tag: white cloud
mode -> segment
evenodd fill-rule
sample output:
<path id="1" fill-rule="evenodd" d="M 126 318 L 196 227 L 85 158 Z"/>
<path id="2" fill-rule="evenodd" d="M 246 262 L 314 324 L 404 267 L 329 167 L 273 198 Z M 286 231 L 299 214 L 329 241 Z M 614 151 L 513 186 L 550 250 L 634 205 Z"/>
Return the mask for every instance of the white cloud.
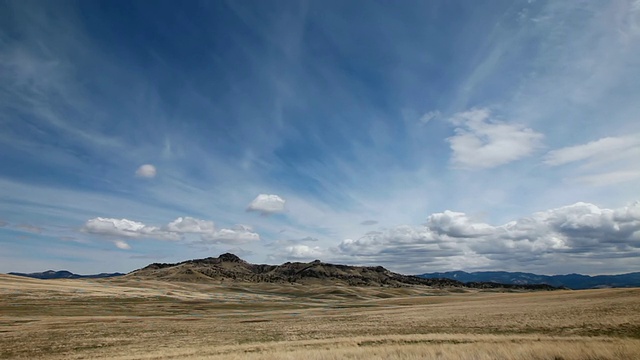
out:
<path id="1" fill-rule="evenodd" d="M 131 246 L 126 242 L 122 240 L 115 240 L 114 243 L 115 246 L 120 249 L 127 250 L 131 249 Z"/>
<path id="2" fill-rule="evenodd" d="M 463 168 L 491 168 L 506 164 L 530 155 L 540 146 L 543 135 L 521 125 L 494 120 L 490 118 L 491 114 L 488 109 L 474 109 L 456 114 L 449 120 L 455 127 L 455 135 L 447 139 L 453 151 L 452 163 Z"/>
<path id="3" fill-rule="evenodd" d="M 633 136 L 621 137 L 607 137 L 584 144 L 567 147 L 551 151 L 547 154 L 544 161 L 547 165 L 556 166 L 578 161 L 599 157 L 605 157 L 615 153 L 627 150 L 633 148 L 640 147 L 640 134 L 634 134 Z"/>
<path id="4" fill-rule="evenodd" d="M 577 163 L 581 166 L 569 169 L 573 172 L 567 181 L 592 186 L 609 186 L 629 182 L 640 179 L 640 142 L 640 132 L 632 135 L 620 137 L 607 137 L 583 144 L 566 147 L 551 151 L 545 156 L 544 163 L 550 166 L 558 166 Z"/>
<path id="5" fill-rule="evenodd" d="M 413 271 L 423 268 L 432 270 L 436 267 L 442 269 L 451 269 L 457 266 L 467 268 L 479 267 L 487 269 L 530 266 L 536 266 L 543 269 L 547 266 L 561 267 L 572 260 L 584 267 L 609 259 L 630 258 L 640 255 L 640 202 L 616 209 L 606 209 L 587 203 L 580 203 L 540 212 L 499 226 L 493 226 L 472 220 L 463 213 L 447 211 L 430 215 L 425 226 L 400 226 L 382 231 L 373 231 L 356 240 L 344 239 L 333 251 L 337 258 L 360 262 L 388 264 Z"/>
<path id="6" fill-rule="evenodd" d="M 153 178 L 156 176 L 157 172 L 156 167 L 153 165 L 149 164 L 146 164 L 142 165 L 136 170 L 135 175 L 138 177 L 149 178 Z"/>
<path id="7" fill-rule="evenodd" d="M 202 241 L 206 243 L 211 243 L 238 244 L 255 242 L 260 240 L 260 235 L 254 232 L 251 227 L 244 225 L 237 225 L 232 229 L 221 229 L 218 231 L 201 235 Z"/>
<path id="8" fill-rule="evenodd" d="M 288 259 L 305 260 L 321 258 L 325 255 L 324 251 L 320 247 L 316 246 L 314 247 L 302 244 L 288 246 L 284 248 L 284 257 Z"/>
<path id="9" fill-rule="evenodd" d="M 300 244 L 312 242 L 316 243 L 320 240 L 311 236 L 306 236 L 306 237 L 294 239 L 281 239 L 270 242 L 264 245 L 267 247 L 275 249 L 282 249 L 286 247 Z M 275 254 L 273 257 L 276 258 Z"/>
<path id="10" fill-rule="evenodd" d="M 260 194 L 247 206 L 247 211 L 254 211 L 259 212 L 263 215 L 268 215 L 285 211 L 285 200 L 280 197 L 281 196 L 276 195 Z"/>
<path id="11" fill-rule="evenodd" d="M 202 220 L 190 217 L 179 217 L 167 225 L 167 230 L 170 231 L 180 233 L 194 233 L 198 234 L 215 233 L 215 227 L 213 221 Z"/>
<path id="12" fill-rule="evenodd" d="M 163 230 L 157 227 L 146 225 L 140 222 L 124 219 L 106 218 L 98 217 L 88 220 L 85 224 L 82 230 L 88 233 L 100 235 L 113 236 L 122 236 L 132 238 L 139 238 L 143 237 L 148 238 L 153 238 L 169 240 L 179 240 L 180 238 L 179 234 L 172 232 Z"/>
<path id="13" fill-rule="evenodd" d="M 345 239 L 335 248 L 331 249 L 337 261 L 351 263 L 392 266 L 396 270 L 408 273 L 416 273 L 426 266 L 450 269 L 461 267 L 456 264 L 474 264 L 480 256 L 471 253 L 461 240 L 437 232 L 426 226 L 416 226 L 402 225 L 382 231 L 373 231 L 369 232 L 359 239 Z"/>
<path id="14" fill-rule="evenodd" d="M 437 244 L 443 241 L 443 237 L 431 229 L 425 226 L 417 226 L 401 225 L 382 231 L 370 231 L 358 239 L 346 239 L 339 244 L 337 250 L 341 253 L 363 256 L 374 256 L 377 254 L 384 254 L 388 256 L 396 252 L 403 252 L 410 249 L 416 250 L 416 246 L 423 250 L 430 249 L 432 252 L 437 250 Z"/>
<path id="15" fill-rule="evenodd" d="M 85 232 L 98 235 L 112 237 L 143 238 L 152 238 L 166 240 L 190 240 L 189 234 L 199 235 L 200 241 L 207 243 L 215 243 L 236 244 L 249 243 L 261 240 L 259 234 L 255 233 L 250 226 L 239 224 L 230 229 L 224 229 L 216 230 L 213 222 L 189 217 L 180 217 L 163 227 L 150 226 L 143 223 L 125 219 L 102 218 L 98 217 L 87 221 L 82 229 Z"/>
<path id="16" fill-rule="evenodd" d="M 494 227 L 483 223 L 473 222 L 467 215 L 463 213 L 446 210 L 442 213 L 437 213 L 430 215 L 427 219 L 427 225 L 430 229 L 439 233 L 443 233 L 453 237 L 477 237 L 489 234 L 494 231 Z"/>
<path id="17" fill-rule="evenodd" d="M 281 239 L 265 244 L 266 247 L 271 248 L 274 252 L 268 255 L 267 257 L 270 262 L 279 263 L 291 260 L 304 260 L 327 259 L 328 253 L 321 246 L 315 245 L 321 241 L 315 237 L 306 236 L 306 237 L 294 239 Z"/>
<path id="18" fill-rule="evenodd" d="M 109 235 L 119 236 L 136 237 L 140 236 L 143 230 L 146 226 L 142 223 L 133 221 L 126 219 L 118 219 L 97 217 L 89 220 L 85 223 L 84 230 L 89 233 Z"/>

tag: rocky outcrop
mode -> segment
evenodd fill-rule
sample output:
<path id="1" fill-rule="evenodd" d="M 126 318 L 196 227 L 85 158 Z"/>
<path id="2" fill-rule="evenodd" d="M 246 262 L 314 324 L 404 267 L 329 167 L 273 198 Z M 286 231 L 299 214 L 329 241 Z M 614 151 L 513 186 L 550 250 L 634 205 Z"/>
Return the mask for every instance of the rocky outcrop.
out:
<path id="1" fill-rule="evenodd" d="M 251 264 L 230 253 L 225 253 L 216 258 L 212 257 L 202 259 L 190 260 L 174 264 L 156 263 L 130 273 L 126 277 L 181 281 L 230 281 L 262 283 L 338 284 L 354 286 L 379 286 L 388 287 L 425 286 L 443 288 L 464 287 L 479 288 L 495 288 L 501 285 L 477 283 L 466 284 L 456 280 L 442 278 L 428 279 L 407 275 L 392 272 L 381 266 L 354 266 L 325 263 L 318 260 L 309 263 L 297 262 L 289 262 L 279 265 Z M 527 286 L 507 286 L 510 288 L 527 289 Z M 554 289 L 548 286 L 543 288 L 539 287 L 534 289 L 543 290 Z"/>

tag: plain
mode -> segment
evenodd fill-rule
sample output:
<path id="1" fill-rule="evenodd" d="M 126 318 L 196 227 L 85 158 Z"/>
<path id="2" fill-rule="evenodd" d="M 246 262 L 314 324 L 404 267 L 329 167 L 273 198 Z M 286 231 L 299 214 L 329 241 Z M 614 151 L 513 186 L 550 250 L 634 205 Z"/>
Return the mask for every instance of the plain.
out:
<path id="1" fill-rule="evenodd" d="M 352 287 L 336 285 L 257 284 L 232 282 L 206 283 L 171 282 L 120 278 L 93 280 L 38 280 L 0 274 L 0 358 L 36 358 L 65 359 L 94 358 L 125 359 L 476 359 L 640 359 L 640 288 L 569 291 L 510 292 L 417 287 Z"/>

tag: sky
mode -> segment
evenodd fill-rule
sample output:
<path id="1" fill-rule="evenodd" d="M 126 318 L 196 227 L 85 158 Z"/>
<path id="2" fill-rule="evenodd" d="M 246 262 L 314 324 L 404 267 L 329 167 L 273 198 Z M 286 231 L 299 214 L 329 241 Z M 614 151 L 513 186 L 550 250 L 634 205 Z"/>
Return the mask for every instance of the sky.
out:
<path id="1" fill-rule="evenodd" d="M 321 260 L 327 262 L 358 265 L 379 265 L 406 274 L 455 270 L 499 270 L 557 274 L 611 274 L 640 270 L 640 0 L 584 1 L 361 1 L 194 1 L 55 1 L 1 0 L 0 13 L 0 272 L 66 269 L 77 273 L 128 272 L 154 262 L 176 262 L 231 252 L 252 263 Z"/>

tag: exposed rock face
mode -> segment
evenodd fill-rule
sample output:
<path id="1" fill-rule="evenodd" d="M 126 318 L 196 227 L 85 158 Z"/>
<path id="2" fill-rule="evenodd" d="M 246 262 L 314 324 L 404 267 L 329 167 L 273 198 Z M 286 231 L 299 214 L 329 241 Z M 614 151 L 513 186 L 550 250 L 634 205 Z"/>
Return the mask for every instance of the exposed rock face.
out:
<path id="1" fill-rule="evenodd" d="M 280 265 L 250 264 L 233 254 L 225 253 L 216 258 L 211 257 L 203 259 L 191 260 L 173 264 L 154 263 L 144 268 L 129 273 L 126 277 L 133 277 L 164 280 L 204 282 L 209 281 L 224 281 L 286 283 L 319 284 L 339 284 L 357 286 L 381 286 L 390 287 L 413 286 L 495 288 L 497 284 L 487 284 L 479 283 L 468 285 L 458 281 L 449 279 L 426 279 L 415 276 L 404 275 L 392 272 L 381 266 L 373 267 L 340 265 L 324 263 L 318 260 L 309 263 L 289 262 Z M 527 289 L 527 286 L 507 285 L 508 288 Z M 554 289 L 548 285 L 545 289 Z"/>
<path id="2" fill-rule="evenodd" d="M 234 262 L 238 263 L 239 262 L 245 262 L 237 256 L 233 254 L 229 253 L 225 253 L 221 255 L 217 258 L 224 262 Z"/>

